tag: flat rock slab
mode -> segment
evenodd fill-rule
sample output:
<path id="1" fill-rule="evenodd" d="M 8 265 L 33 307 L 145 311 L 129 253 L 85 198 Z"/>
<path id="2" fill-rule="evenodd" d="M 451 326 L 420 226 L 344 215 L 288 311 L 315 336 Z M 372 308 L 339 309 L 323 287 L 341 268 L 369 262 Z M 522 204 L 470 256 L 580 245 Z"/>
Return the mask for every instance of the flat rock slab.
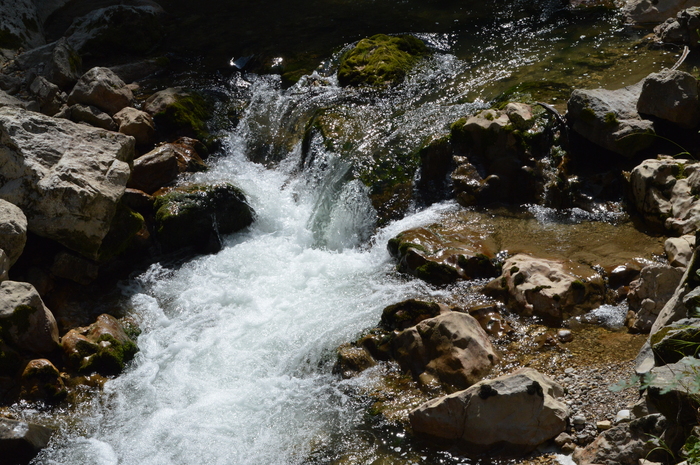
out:
<path id="1" fill-rule="evenodd" d="M 118 202 L 123 194 L 130 175 L 129 165 L 134 155 L 134 138 L 124 135 L 73 123 L 16 108 L 0 107 L 0 197 L 20 207 L 27 217 L 28 230 L 38 235 L 52 239 L 89 258 L 97 258 L 102 241 L 109 230 Z"/>

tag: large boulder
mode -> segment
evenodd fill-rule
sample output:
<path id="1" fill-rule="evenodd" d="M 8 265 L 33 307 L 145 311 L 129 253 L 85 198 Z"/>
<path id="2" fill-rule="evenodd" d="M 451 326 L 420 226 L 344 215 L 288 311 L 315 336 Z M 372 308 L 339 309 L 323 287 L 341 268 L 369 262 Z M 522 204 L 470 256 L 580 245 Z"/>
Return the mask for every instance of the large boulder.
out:
<path id="1" fill-rule="evenodd" d="M 491 260 L 495 255 L 494 245 L 483 238 L 483 232 L 477 229 L 471 230 L 464 228 L 452 230 L 439 224 L 407 230 L 388 241 L 388 249 L 391 255 L 398 261 L 397 269 L 402 272 L 408 273 L 433 284 L 447 284 L 460 279 L 469 279 L 491 277 L 497 274 L 496 270 Z"/>
<path id="2" fill-rule="evenodd" d="M 175 188 L 157 197 L 154 205 L 157 237 L 164 251 L 169 252 L 190 247 L 198 252 L 217 252 L 221 246 L 220 234 L 229 234 L 244 228 L 253 222 L 254 214 L 241 190 L 230 184 L 223 183 L 210 185 L 192 185 Z"/>
<path id="3" fill-rule="evenodd" d="M 652 73 L 643 80 L 641 93 L 637 105 L 637 109 L 640 115 L 649 115 L 669 121 L 682 127 L 691 129 L 697 127 L 700 122 L 700 102 L 698 94 L 698 80 L 689 73 L 677 70 L 664 70 L 658 73 Z"/>
<path id="4" fill-rule="evenodd" d="M 700 192 L 700 164 L 668 157 L 659 158 L 644 161 L 633 169 L 629 177 L 631 204 L 649 226 L 674 235 L 684 235 L 694 233 L 700 226 L 700 201 L 697 197 Z"/>
<path id="5" fill-rule="evenodd" d="M 85 55 L 101 57 L 117 54 L 145 54 L 159 44 L 163 35 L 161 25 L 158 16 L 164 11 L 152 1 L 150 5 L 135 6 L 123 5 L 116 5 L 94 10 L 84 16 L 75 19 L 70 27 L 65 33 L 68 43 L 76 50 Z"/>
<path id="6" fill-rule="evenodd" d="M 637 110 L 637 104 L 642 88 L 641 83 L 615 90 L 599 89 L 577 89 L 573 91 L 567 105 L 567 119 L 573 130 L 584 138 L 601 147 L 624 156 L 630 157 L 641 150 L 650 146 L 654 141 L 654 128 L 652 122 L 641 118 Z"/>
<path id="7" fill-rule="evenodd" d="M 407 72 L 419 59 L 427 53 L 427 48 L 421 40 L 409 35 L 393 37 L 382 34 L 360 40 L 353 48 L 343 54 L 340 60 L 338 72 L 338 81 L 343 86 L 381 86 L 398 84 L 403 80 Z"/>
<path id="8" fill-rule="evenodd" d="M 488 284 L 485 289 L 486 294 L 505 299 L 508 306 L 525 315 L 537 315 L 557 321 L 572 316 L 579 315 L 599 306 L 604 302 L 605 286 L 602 277 L 589 268 L 569 263 L 537 258 L 524 254 L 517 254 L 507 260 L 503 266 L 503 274 Z"/>
<path id="9" fill-rule="evenodd" d="M 20 208 L 4 200 L 0 199 L 0 248 L 4 251 L 8 258 L 10 266 L 14 264 L 22 253 L 26 244 L 27 222 L 26 217 Z"/>
<path id="10" fill-rule="evenodd" d="M 659 23 L 677 15 L 682 10 L 696 6 L 700 6 L 699 0 L 627 0 L 623 8 L 623 12 L 629 22 L 638 23 Z"/>
<path id="11" fill-rule="evenodd" d="M 123 193 L 130 174 L 129 164 L 134 157 L 134 138 L 14 108 L 0 108 L 0 197 L 20 207 L 27 217 L 29 231 L 54 240 L 90 258 L 97 258 L 103 241 L 109 230 L 119 200 Z"/>
<path id="12" fill-rule="evenodd" d="M 18 67 L 26 72 L 35 74 L 43 77 L 63 90 L 68 91 L 78 80 L 82 74 L 82 58 L 66 41 L 64 37 L 57 41 L 25 52 L 19 55 L 16 60 Z"/>
<path id="13" fill-rule="evenodd" d="M 669 18 L 661 24 L 654 28 L 654 32 L 662 42 L 686 44 L 692 47 L 697 47 L 700 43 L 700 37 L 696 32 L 700 27 L 700 8 L 696 7 L 692 7 L 678 13 L 675 17 Z"/>
<path id="14" fill-rule="evenodd" d="M 199 93 L 179 88 L 167 88 L 152 95 L 144 102 L 143 109 L 152 116 L 158 132 L 164 139 L 174 134 L 193 137 L 207 143 L 212 136 L 208 131 L 206 122 L 212 115 L 212 105 Z"/>
<path id="15" fill-rule="evenodd" d="M 127 335 L 122 326 L 115 318 L 106 314 L 98 316 L 96 322 L 87 327 L 74 328 L 61 338 L 61 346 L 68 362 L 71 367 L 80 373 L 91 373 L 96 372 L 106 376 L 118 374 L 124 369 L 126 363 L 131 360 L 137 351 L 136 343 Z"/>
<path id="16" fill-rule="evenodd" d="M 552 380 L 530 368 L 525 368 L 505 376 L 480 382 L 466 390 L 432 400 L 422 405 L 410 413 L 411 426 L 416 435 L 441 447 L 457 447 L 468 455 L 515 456 L 526 454 L 548 440 L 555 437 L 565 430 L 569 413 L 568 408 L 558 398 L 563 397 L 563 388 Z"/>
<path id="17" fill-rule="evenodd" d="M 158 147 L 146 154 L 136 159 L 133 166 L 132 175 L 127 186 L 131 188 L 140 190 L 149 194 L 152 194 L 162 187 L 166 186 L 174 181 L 179 173 L 178 164 L 176 154 L 170 144 L 166 144 Z"/>
<path id="18" fill-rule="evenodd" d="M 683 270 L 669 265 L 655 264 L 643 268 L 638 279 L 630 283 L 630 289 L 628 295 L 629 310 L 626 323 L 631 332 L 648 333 L 661 310 L 673 295 L 680 282 L 683 275 Z"/>
<path id="19" fill-rule="evenodd" d="M 16 349 L 41 355 L 49 354 L 58 348 L 58 327 L 53 315 L 43 302 L 37 291 L 31 284 L 12 281 L 3 281 L 0 285 L 0 326 L 4 341 Z"/>
<path id="20" fill-rule="evenodd" d="M 0 417 L 0 454 L 2 454 L 3 462 L 9 465 L 26 465 L 44 448 L 48 445 L 50 439 L 53 432 L 51 429 L 37 424 Z"/>
<path id="21" fill-rule="evenodd" d="M 490 372 L 497 361 L 498 357 L 485 332 L 476 319 L 467 314 L 456 312 L 449 312 L 439 316 L 423 320 L 415 326 L 406 329 L 397 334 L 392 343 L 394 357 L 403 369 L 410 372 L 424 386 L 443 385 L 450 389 L 463 389 L 479 381 Z"/>
<path id="22" fill-rule="evenodd" d="M 651 440 L 655 437 L 660 437 L 666 426 L 666 420 L 662 415 L 652 414 L 635 420 L 631 422 L 622 423 L 602 433 L 590 444 L 584 448 L 577 448 L 572 456 L 577 465 L 636 465 L 643 463 L 642 459 L 655 459 L 663 456 L 658 440 Z M 658 449 L 657 454 L 652 454 L 653 449 Z"/>
<path id="23" fill-rule="evenodd" d="M 115 73 L 108 68 L 96 67 L 91 69 L 80 78 L 68 97 L 68 103 L 72 105 L 76 103 L 95 106 L 111 115 L 116 113 L 124 108 L 133 104 L 134 98 L 131 90 Z"/>
<path id="24" fill-rule="evenodd" d="M 28 48 L 32 48 L 40 46 L 45 43 L 42 24 L 38 20 L 36 8 L 34 0 L 0 0 L 0 48 L 12 49 L 15 50 L 21 47 Z"/>

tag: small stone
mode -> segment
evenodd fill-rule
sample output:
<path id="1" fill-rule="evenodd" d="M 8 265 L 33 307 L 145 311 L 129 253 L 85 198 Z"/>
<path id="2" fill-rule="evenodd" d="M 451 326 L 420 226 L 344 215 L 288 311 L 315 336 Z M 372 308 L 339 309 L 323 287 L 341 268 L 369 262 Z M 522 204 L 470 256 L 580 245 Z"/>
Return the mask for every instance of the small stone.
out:
<path id="1" fill-rule="evenodd" d="M 573 374 L 575 371 L 575 369 L 571 367 L 567 368 L 563 371 L 567 374 Z"/>
<path id="2" fill-rule="evenodd" d="M 570 342 L 574 339 L 573 334 L 570 330 L 566 329 L 562 329 L 557 332 L 557 336 L 561 342 Z"/>
<path id="3" fill-rule="evenodd" d="M 614 420 L 614 423 L 617 424 L 624 422 L 628 422 L 631 421 L 631 413 L 629 409 L 623 409 L 618 412 Z"/>
<path id="4" fill-rule="evenodd" d="M 604 431 L 609 429 L 612 427 L 612 423 L 608 420 L 604 420 L 602 421 L 598 421 L 596 425 L 597 430 L 600 431 Z"/>
<path id="5" fill-rule="evenodd" d="M 586 420 L 586 418 L 582 415 L 575 415 L 572 419 L 572 423 L 575 425 L 581 425 L 585 424 Z"/>

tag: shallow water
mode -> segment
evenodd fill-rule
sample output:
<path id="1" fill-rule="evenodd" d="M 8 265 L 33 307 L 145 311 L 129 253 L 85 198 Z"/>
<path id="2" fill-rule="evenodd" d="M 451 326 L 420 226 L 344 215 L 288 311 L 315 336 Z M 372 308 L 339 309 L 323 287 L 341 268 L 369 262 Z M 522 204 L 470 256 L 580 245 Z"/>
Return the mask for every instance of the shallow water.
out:
<path id="1" fill-rule="evenodd" d="M 350 393 L 369 379 L 342 381 L 331 373 L 336 348 L 376 324 L 385 306 L 410 297 L 447 298 L 448 290 L 436 289 L 397 274 L 385 247 L 388 239 L 405 229 L 439 221 L 456 210 L 455 203 L 438 204 L 376 230 L 376 214 L 367 196 L 367 188 L 348 175 L 368 161 L 417 149 L 424 141 L 445 133 L 451 122 L 482 107 L 502 91 L 521 81 L 554 80 L 571 86 L 580 82 L 603 86 L 634 80 L 648 69 L 674 62 L 674 54 L 648 48 L 636 58 L 612 59 L 634 50 L 638 32 L 625 30 L 613 15 L 579 17 L 562 11 L 558 2 L 476 2 L 467 14 L 463 2 L 325 2 L 318 9 L 284 2 L 247 5 L 250 16 L 238 16 L 235 2 L 202 3 L 202 10 L 192 14 L 192 44 L 199 44 L 200 21 L 213 22 L 202 44 L 212 43 L 211 60 L 259 49 L 262 57 L 322 51 L 326 66 L 284 91 L 278 76 L 259 77 L 236 72 L 216 89 L 248 104 L 236 129 L 228 133 L 224 151 L 209 172 L 191 176 L 196 181 L 230 181 L 244 189 L 258 217 L 248 230 L 226 238 L 221 253 L 196 258 L 181 266 L 156 265 L 124 287 L 125 301 L 143 330 L 138 342 L 140 351 L 125 374 L 107 383 L 104 395 L 94 397 L 37 459 L 36 464 L 278 464 L 331 463 L 344 456 L 347 463 L 372 463 L 380 457 L 397 462 L 456 463 L 462 460 L 445 455 L 425 455 L 382 443 L 382 439 L 364 442 L 365 404 Z M 379 94 L 337 88 L 332 55 L 353 40 L 374 32 L 414 32 L 429 43 L 436 53 L 418 65 L 401 86 Z M 306 124 L 320 110 L 330 109 L 341 115 L 336 152 L 316 140 L 310 156 L 301 152 L 301 141 Z M 261 35 L 233 46 L 214 32 L 228 20 L 232 38 L 246 37 L 248 30 Z M 547 213 L 536 209 L 528 220 L 541 225 L 539 231 L 523 237 L 527 222 L 512 234 L 521 238 L 541 236 Z M 603 64 L 579 58 L 590 57 L 595 50 L 608 54 Z M 585 218 L 577 235 L 591 237 L 586 225 L 602 218 Z M 506 223 L 495 221 L 486 225 L 508 235 Z M 603 236 L 616 234 L 618 228 L 602 222 Z M 576 251 L 564 248 L 557 252 L 566 256 Z"/>

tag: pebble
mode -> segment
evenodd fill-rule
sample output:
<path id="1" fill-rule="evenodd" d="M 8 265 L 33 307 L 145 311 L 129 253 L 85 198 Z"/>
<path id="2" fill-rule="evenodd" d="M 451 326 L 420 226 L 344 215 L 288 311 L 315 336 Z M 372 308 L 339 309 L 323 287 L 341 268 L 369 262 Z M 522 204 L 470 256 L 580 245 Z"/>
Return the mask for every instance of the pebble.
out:
<path id="1" fill-rule="evenodd" d="M 585 424 L 586 420 L 584 416 L 580 415 L 575 415 L 572 419 L 573 424 L 576 425 L 581 425 Z"/>
<path id="2" fill-rule="evenodd" d="M 571 342 L 574 338 L 572 331 L 567 329 L 562 329 L 557 332 L 558 339 L 562 342 Z"/>
<path id="3" fill-rule="evenodd" d="M 603 421 L 599 421 L 596 423 L 596 427 L 598 431 L 604 431 L 609 429 L 612 427 L 612 423 L 608 420 L 601 420 Z"/>
<path id="4" fill-rule="evenodd" d="M 571 367 L 564 369 L 565 374 L 573 374 L 575 371 L 575 369 Z"/>
<path id="5" fill-rule="evenodd" d="M 619 411 L 616 415 L 615 420 L 614 419 L 615 423 L 616 424 L 624 422 L 629 422 L 631 419 L 631 414 L 630 410 L 626 409 L 624 409 Z"/>

